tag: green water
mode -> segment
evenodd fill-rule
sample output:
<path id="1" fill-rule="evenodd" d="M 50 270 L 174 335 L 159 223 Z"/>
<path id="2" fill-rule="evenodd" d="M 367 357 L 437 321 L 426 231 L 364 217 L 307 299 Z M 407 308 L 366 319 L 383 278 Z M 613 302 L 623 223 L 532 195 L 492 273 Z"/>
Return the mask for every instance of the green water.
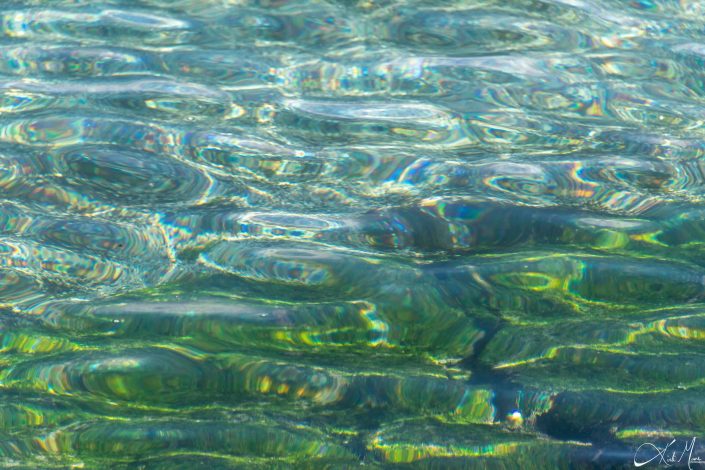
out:
<path id="1" fill-rule="evenodd" d="M 505 469 L 687 467 L 705 458 L 705 265 L 705 5 L 699 0 L 486 0 L 482 1 L 366 0 L 10 0 L 0 3 L 0 468 L 184 469 L 257 468 L 492 468 Z"/>

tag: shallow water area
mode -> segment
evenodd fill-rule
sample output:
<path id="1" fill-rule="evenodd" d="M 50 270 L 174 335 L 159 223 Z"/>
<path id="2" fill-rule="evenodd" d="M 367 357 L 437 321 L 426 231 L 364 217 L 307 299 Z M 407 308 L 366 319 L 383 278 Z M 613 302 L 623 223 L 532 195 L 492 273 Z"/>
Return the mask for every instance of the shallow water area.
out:
<path id="1" fill-rule="evenodd" d="M 18 0 L 0 4 L 0 466 L 24 468 L 470 468 L 631 468 L 640 462 L 655 467 L 669 442 L 678 466 L 705 456 L 705 130 L 705 3 L 695 0 L 450 0 Z"/>

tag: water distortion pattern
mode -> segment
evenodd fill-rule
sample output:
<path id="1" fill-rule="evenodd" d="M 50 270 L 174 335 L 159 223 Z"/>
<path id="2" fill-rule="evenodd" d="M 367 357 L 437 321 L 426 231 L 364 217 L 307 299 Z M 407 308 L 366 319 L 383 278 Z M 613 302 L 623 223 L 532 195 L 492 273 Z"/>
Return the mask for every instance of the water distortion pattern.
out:
<path id="1" fill-rule="evenodd" d="M 153 468 L 157 469 L 414 467 L 423 468 L 627 468 L 659 455 L 646 442 L 678 452 L 705 433 L 705 5 L 698 0 L 99 0 L 7 0 L 0 5 L 0 466 L 28 468 Z M 696 440 L 691 456 L 705 454 Z"/>

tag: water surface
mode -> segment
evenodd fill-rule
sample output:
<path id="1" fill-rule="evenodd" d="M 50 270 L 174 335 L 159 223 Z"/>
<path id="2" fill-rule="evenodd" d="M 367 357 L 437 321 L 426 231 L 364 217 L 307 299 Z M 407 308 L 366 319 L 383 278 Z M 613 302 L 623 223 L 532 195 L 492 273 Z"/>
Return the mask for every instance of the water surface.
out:
<path id="1" fill-rule="evenodd" d="M 0 18 L 0 464 L 28 468 L 330 468 L 411 466 L 422 468 L 627 468 L 658 455 L 645 442 L 678 451 L 705 432 L 705 3 L 697 1 L 537 0 L 434 1 L 349 0 L 29 0 L 2 2 Z M 697 440 L 692 456 L 705 455 Z"/>

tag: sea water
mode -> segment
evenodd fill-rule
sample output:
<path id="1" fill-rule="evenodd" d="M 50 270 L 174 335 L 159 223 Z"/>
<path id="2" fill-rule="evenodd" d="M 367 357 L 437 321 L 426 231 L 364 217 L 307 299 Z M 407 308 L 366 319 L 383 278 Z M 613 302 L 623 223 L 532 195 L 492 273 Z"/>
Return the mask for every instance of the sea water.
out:
<path id="1" fill-rule="evenodd" d="M 705 437 L 705 2 L 694 0 L 25 0 L 6 0 L 0 12 L 0 464 L 25 468 L 393 468 L 591 468 L 692 463 L 705 454 L 698 439 Z"/>

